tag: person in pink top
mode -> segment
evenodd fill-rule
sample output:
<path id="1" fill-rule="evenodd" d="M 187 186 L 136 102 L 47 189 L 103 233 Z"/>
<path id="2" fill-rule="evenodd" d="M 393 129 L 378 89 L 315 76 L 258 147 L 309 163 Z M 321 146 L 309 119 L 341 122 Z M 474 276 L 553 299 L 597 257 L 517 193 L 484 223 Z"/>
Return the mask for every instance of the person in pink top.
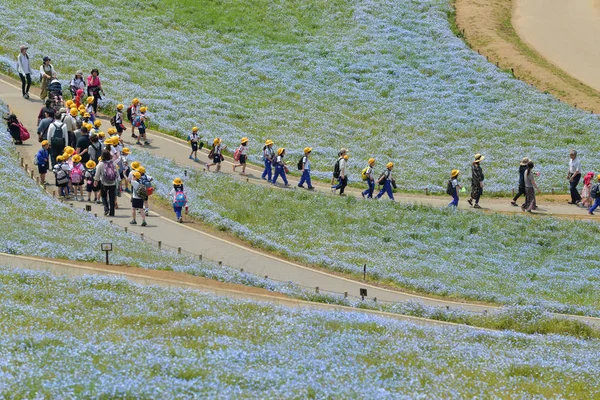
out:
<path id="1" fill-rule="evenodd" d="M 93 68 L 91 74 L 87 79 L 87 84 L 88 96 L 94 96 L 93 107 L 94 113 L 97 113 L 98 101 L 103 98 L 99 94 L 106 95 L 105 94 L 102 88 L 101 82 L 99 77 L 99 73 L 98 69 Z"/>

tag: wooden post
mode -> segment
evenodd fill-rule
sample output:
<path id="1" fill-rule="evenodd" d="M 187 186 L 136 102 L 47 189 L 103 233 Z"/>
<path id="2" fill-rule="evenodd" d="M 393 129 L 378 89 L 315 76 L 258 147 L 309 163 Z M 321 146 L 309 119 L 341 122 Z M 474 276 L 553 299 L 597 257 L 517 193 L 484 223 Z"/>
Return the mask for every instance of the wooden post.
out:
<path id="1" fill-rule="evenodd" d="M 344 292 L 344 298 L 347 298 L 348 296 L 348 292 L 346 292 L 348 291 Z"/>
<path id="2" fill-rule="evenodd" d="M 158 241 L 158 249 L 161 250 L 162 246 L 162 241 Z"/>
<path id="3" fill-rule="evenodd" d="M 374 296 L 373 300 L 376 304 L 377 301 L 377 298 L 375 297 Z"/>
<path id="4" fill-rule="evenodd" d="M 24 165 L 24 159 L 25 158 L 21 157 L 20 162 L 20 166 L 23 167 Z"/>
<path id="5" fill-rule="evenodd" d="M 221 266 L 222 266 L 222 261 L 218 261 L 218 265 Z"/>
<path id="6" fill-rule="evenodd" d="M 425 195 L 428 196 L 429 195 L 428 190 L 428 188 L 423 189 L 425 190 Z"/>
<path id="7" fill-rule="evenodd" d="M 264 278 L 267 279 L 268 279 L 268 275 L 265 275 Z"/>
<path id="8" fill-rule="evenodd" d="M 203 257 L 202 254 L 199 254 L 199 261 L 202 261 Z"/>
<path id="9" fill-rule="evenodd" d="M 142 242 L 144 239 L 144 233 L 141 233 L 140 235 L 141 237 Z"/>
<path id="10" fill-rule="evenodd" d="M 512 190 L 512 194 L 514 198 L 515 193 L 515 189 L 513 187 Z"/>
<path id="11" fill-rule="evenodd" d="M 24 166 L 25 171 L 28 171 L 28 164 L 25 164 L 25 168 Z"/>
<path id="12" fill-rule="evenodd" d="M 554 188 L 552 188 L 551 191 L 552 195 L 554 195 Z"/>
<path id="13" fill-rule="evenodd" d="M 52 194 L 53 198 L 57 197 L 56 196 L 56 191 L 54 190 L 53 189 Z"/>
<path id="14" fill-rule="evenodd" d="M 31 179 L 33 179 L 34 175 L 34 171 L 32 170 L 31 169 L 30 174 Z"/>
<path id="15" fill-rule="evenodd" d="M 125 227 L 124 230 L 126 234 L 128 231 L 128 227 Z"/>
<path id="16" fill-rule="evenodd" d="M 315 289 L 316 294 L 319 294 L 319 288 L 317 285 Z"/>
<path id="17" fill-rule="evenodd" d="M 178 247 L 178 254 L 181 254 L 181 247 Z"/>
<path id="18" fill-rule="evenodd" d="M 242 268 L 240 268 L 240 272 L 244 272 L 244 269 Z"/>

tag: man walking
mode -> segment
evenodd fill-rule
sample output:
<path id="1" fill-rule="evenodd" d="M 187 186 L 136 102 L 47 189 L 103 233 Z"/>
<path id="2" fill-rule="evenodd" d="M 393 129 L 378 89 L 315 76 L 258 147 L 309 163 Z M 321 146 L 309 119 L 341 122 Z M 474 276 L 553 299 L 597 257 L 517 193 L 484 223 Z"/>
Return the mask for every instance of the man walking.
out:
<path id="1" fill-rule="evenodd" d="M 572 149 L 570 152 L 569 171 L 567 177 L 569 181 L 570 187 L 571 201 L 567 202 L 570 204 L 579 204 L 581 201 L 581 197 L 577 189 L 577 187 L 581 177 L 581 163 L 579 158 L 577 158 L 577 151 Z"/>
<path id="2" fill-rule="evenodd" d="M 53 167 L 56 162 L 56 157 L 63 154 L 64 148 L 66 147 L 68 138 L 68 133 L 67 126 L 61 120 L 61 114 L 57 113 L 55 116 L 55 120 L 50 124 L 48 128 L 47 139 L 50 144 L 50 154 L 52 165 Z"/>

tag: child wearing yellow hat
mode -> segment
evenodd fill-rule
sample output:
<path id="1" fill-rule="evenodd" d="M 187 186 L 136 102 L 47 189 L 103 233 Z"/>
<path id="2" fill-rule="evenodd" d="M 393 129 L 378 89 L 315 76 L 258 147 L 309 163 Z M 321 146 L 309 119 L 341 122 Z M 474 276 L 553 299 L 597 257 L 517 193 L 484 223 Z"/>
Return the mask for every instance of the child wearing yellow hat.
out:
<path id="1" fill-rule="evenodd" d="M 94 187 L 94 179 L 96 172 L 96 162 L 93 160 L 89 160 L 85 165 L 85 172 L 84 177 L 86 184 L 86 192 L 88 193 L 88 197 L 87 201 L 91 203 L 91 193 L 94 192 L 94 202 L 99 204 L 102 202 L 99 198 L 99 193 L 101 189 L 101 183 Z"/>
<path id="2" fill-rule="evenodd" d="M 298 183 L 298 187 L 304 188 L 303 184 L 306 182 L 308 187 L 306 188 L 309 190 L 315 190 L 311 183 L 310 170 L 310 162 L 309 158 L 313 148 L 307 147 L 304 150 L 304 154 L 299 161 L 298 165 L 298 169 L 302 171 L 302 176 L 300 182 Z"/>
<path id="3" fill-rule="evenodd" d="M 134 98 L 132 101 L 131 105 L 127 108 L 126 114 L 128 119 L 132 126 L 132 138 L 133 138 L 137 139 L 138 137 L 135 133 L 135 129 L 136 127 L 134 123 L 136 119 L 140 112 L 140 108 L 141 106 L 140 101 L 138 98 Z"/>
<path id="4" fill-rule="evenodd" d="M 64 156 L 59 154 L 56 158 L 56 162 L 53 168 L 53 173 L 54 171 L 56 181 L 56 185 L 59 189 L 59 195 L 64 198 L 66 198 L 68 194 L 69 176 L 70 170 L 68 164 L 64 160 Z"/>
<path id="5" fill-rule="evenodd" d="M 276 185 L 277 180 L 280 175 L 286 187 L 289 186 L 286 176 L 286 168 L 287 170 L 286 164 L 284 160 L 285 152 L 285 148 L 279 148 L 277 151 L 277 155 L 275 163 L 275 173 L 271 184 Z"/>
<path id="6" fill-rule="evenodd" d="M 82 157 L 78 154 L 74 154 L 72 157 L 73 164 L 70 173 L 70 179 L 76 202 L 78 199 L 78 191 L 81 196 L 81 201 L 85 200 L 84 199 L 83 192 L 84 173 L 85 171 L 83 166 L 81 163 Z"/>
<path id="7" fill-rule="evenodd" d="M 263 147 L 262 158 L 264 162 L 265 168 L 262 174 L 261 178 L 270 182 L 272 178 L 272 166 L 275 159 L 275 152 L 273 148 L 274 143 L 271 139 L 265 141 L 265 146 Z"/>
<path id="8" fill-rule="evenodd" d="M 373 195 L 375 187 L 374 172 L 374 168 L 376 160 L 373 158 L 368 159 L 368 166 L 361 171 L 361 176 L 363 180 L 367 182 L 369 188 L 362 192 L 361 194 L 363 198 L 373 198 Z"/>
<path id="9" fill-rule="evenodd" d="M 224 151 L 228 146 L 223 146 L 220 138 L 214 138 L 213 145 L 211 150 L 209 153 L 209 159 L 213 161 L 212 163 L 206 163 L 206 167 L 209 171 L 211 166 L 217 165 L 216 172 L 220 172 L 221 164 L 224 158 L 222 155 L 222 151 Z"/>
<path id="10" fill-rule="evenodd" d="M 233 171 L 235 172 L 237 167 L 242 167 L 241 175 L 245 175 L 246 164 L 248 149 L 248 141 L 249 141 L 247 137 L 242 137 L 240 145 L 234 154 L 234 159 L 240 163 L 233 165 Z"/>
<path id="11" fill-rule="evenodd" d="M 449 203 L 448 207 L 458 207 L 459 199 L 458 194 L 462 187 L 458 182 L 458 177 L 460 172 L 457 168 L 451 171 L 450 179 L 447 185 L 446 193 L 452 196 L 453 200 Z"/>
<path id="12" fill-rule="evenodd" d="M 140 112 L 139 115 L 134 120 L 133 125 L 138 128 L 139 136 L 136 144 L 142 145 L 142 140 L 144 140 L 144 145 L 148 145 L 151 143 L 147 139 L 146 132 L 148 117 L 146 113 L 147 109 L 146 105 L 139 108 Z"/>
<path id="13" fill-rule="evenodd" d="M 189 156 L 189 159 L 191 159 L 199 163 L 199 159 L 197 157 L 197 153 L 198 149 L 202 149 L 204 145 L 204 144 L 201 140 L 199 133 L 198 134 L 199 128 L 195 126 L 194 126 L 190 135 L 188 135 L 188 142 L 190 143 L 191 147 L 191 152 Z"/>
<path id="14" fill-rule="evenodd" d="M 384 193 L 387 193 L 389 197 L 392 201 L 395 201 L 392 190 L 392 185 L 394 182 L 392 175 L 392 170 L 395 165 L 391 162 L 386 163 L 386 169 L 380 176 L 378 180 L 379 185 L 382 185 L 383 187 L 378 194 L 376 198 L 379 199 L 383 196 Z"/>
<path id="15" fill-rule="evenodd" d="M 121 150 L 121 154 L 119 162 L 120 186 L 119 191 L 130 192 L 129 187 L 129 180 L 128 178 L 130 173 L 129 160 L 130 148 L 125 147 Z"/>
<path id="16" fill-rule="evenodd" d="M 34 160 L 38 168 L 38 172 L 40 176 L 40 182 L 43 186 L 48 184 L 45 179 L 48 170 L 49 164 L 49 144 L 48 140 L 43 140 L 41 143 L 41 149 L 37 153 Z"/>
<path id="17" fill-rule="evenodd" d="M 183 222 L 182 215 L 182 211 L 185 206 L 187 212 L 187 196 L 184 190 L 183 182 L 181 178 L 175 178 L 173 182 L 173 188 L 169 194 L 173 201 L 173 208 L 176 215 L 177 220 L 181 223 Z"/>
<path id="18" fill-rule="evenodd" d="M 142 219 L 142 223 L 141 226 L 147 226 L 146 219 L 145 221 L 146 214 L 143 209 L 144 205 L 144 201 L 146 201 L 148 197 L 145 186 L 140 181 L 142 174 L 137 171 L 132 171 L 132 178 L 131 182 L 132 186 L 132 194 L 131 198 L 132 210 L 132 220 L 130 224 L 137 225 L 136 216 L 139 213 Z"/>

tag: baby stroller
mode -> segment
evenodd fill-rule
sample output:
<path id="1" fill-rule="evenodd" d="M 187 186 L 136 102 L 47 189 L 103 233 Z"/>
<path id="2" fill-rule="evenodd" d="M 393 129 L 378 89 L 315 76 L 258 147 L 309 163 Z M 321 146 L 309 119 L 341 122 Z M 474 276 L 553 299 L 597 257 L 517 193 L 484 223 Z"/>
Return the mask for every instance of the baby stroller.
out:
<path id="1" fill-rule="evenodd" d="M 55 76 L 48 85 L 48 97 L 51 101 L 51 105 L 55 110 L 55 112 L 59 112 L 60 108 L 64 108 L 64 104 L 62 94 L 62 86 L 59 80 Z"/>

